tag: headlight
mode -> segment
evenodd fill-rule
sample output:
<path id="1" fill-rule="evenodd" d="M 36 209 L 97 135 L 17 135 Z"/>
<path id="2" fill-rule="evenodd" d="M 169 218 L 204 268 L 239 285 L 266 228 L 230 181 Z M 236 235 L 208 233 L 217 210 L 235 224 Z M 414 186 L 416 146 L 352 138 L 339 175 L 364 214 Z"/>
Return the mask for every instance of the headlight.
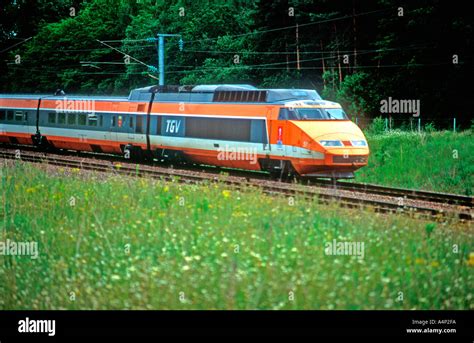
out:
<path id="1" fill-rule="evenodd" d="M 336 140 L 322 140 L 318 142 L 325 147 L 332 147 L 343 146 L 343 145 L 342 141 Z"/>
<path id="2" fill-rule="evenodd" d="M 357 147 L 363 147 L 367 146 L 367 144 L 365 140 L 352 140 L 351 142 L 352 146 Z"/>

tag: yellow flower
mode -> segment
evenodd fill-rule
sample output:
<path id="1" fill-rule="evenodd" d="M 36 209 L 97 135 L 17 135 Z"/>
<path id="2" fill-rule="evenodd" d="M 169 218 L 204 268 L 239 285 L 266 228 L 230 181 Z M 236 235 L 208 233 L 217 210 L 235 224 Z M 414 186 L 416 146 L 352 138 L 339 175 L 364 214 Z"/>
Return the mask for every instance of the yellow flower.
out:
<path id="1" fill-rule="evenodd" d="M 228 198 L 230 195 L 230 191 L 226 190 L 223 190 L 222 193 L 224 197 L 224 198 Z"/>
<path id="2" fill-rule="evenodd" d="M 432 267 L 438 267 L 439 266 L 439 262 L 437 261 L 432 261 L 431 264 Z"/>
<path id="3" fill-rule="evenodd" d="M 474 266 L 474 252 L 471 252 L 469 255 L 469 260 L 468 258 L 467 264 L 470 266 Z"/>
<path id="4" fill-rule="evenodd" d="M 166 185 L 163 189 L 164 192 L 168 192 L 169 191 L 169 187 L 167 186 Z"/>
<path id="5" fill-rule="evenodd" d="M 33 187 L 29 188 L 25 191 L 28 193 L 33 193 L 37 190 Z"/>
<path id="6" fill-rule="evenodd" d="M 418 264 L 424 264 L 425 262 L 425 260 L 421 258 L 416 258 L 415 263 Z"/>

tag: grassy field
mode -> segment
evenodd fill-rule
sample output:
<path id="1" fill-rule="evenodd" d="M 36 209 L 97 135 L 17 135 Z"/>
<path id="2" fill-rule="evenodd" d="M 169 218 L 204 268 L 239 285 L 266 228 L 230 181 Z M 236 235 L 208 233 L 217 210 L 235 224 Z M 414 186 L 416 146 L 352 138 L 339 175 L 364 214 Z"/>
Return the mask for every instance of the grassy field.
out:
<path id="1" fill-rule="evenodd" d="M 454 221 L 447 224 L 426 222 L 398 215 L 384 216 L 369 211 L 342 210 L 336 205 L 321 206 L 314 201 L 270 197 L 255 189 L 242 192 L 216 184 L 197 186 L 168 182 L 84 173 L 75 170 L 47 169 L 20 163 L 2 168 L 1 241 L 38 241 L 39 255 L 36 259 L 25 256 L 0 256 L 0 309 L 473 309 L 474 277 L 473 228 Z M 327 255 L 326 247 L 333 241 L 364 243 L 363 255 Z"/>
<path id="2" fill-rule="evenodd" d="M 371 152 L 369 160 L 369 165 L 356 172 L 356 181 L 381 184 L 385 185 L 470 195 L 474 194 L 474 136 L 471 130 L 458 133 L 444 131 L 420 134 L 407 132 L 394 131 L 380 135 L 367 136 Z"/>

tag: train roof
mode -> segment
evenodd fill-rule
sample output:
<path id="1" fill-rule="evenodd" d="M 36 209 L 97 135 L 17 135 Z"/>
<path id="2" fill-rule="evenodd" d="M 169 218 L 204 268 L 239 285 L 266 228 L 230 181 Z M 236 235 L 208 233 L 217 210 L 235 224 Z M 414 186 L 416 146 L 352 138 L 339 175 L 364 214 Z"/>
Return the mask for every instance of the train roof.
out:
<path id="1" fill-rule="evenodd" d="M 290 100 L 321 100 L 320 96 L 315 90 L 305 89 L 260 89 L 251 85 L 241 84 L 218 84 L 216 85 L 178 86 L 152 86 L 135 89 L 131 91 L 128 99 L 132 101 L 149 101 L 152 93 L 155 93 L 155 101 L 194 102 L 198 102 L 257 103 L 280 103 Z"/>
<path id="2" fill-rule="evenodd" d="M 141 88 L 133 89 L 128 96 L 96 96 L 72 94 L 62 94 L 58 95 L 44 94 L 0 94 L 0 98 L 19 99 L 28 99 L 37 100 L 41 98 L 54 99 L 64 99 L 64 96 L 71 100 L 123 101 L 150 101 L 152 94 L 155 94 L 154 101 L 159 102 L 177 102 L 222 103 L 282 103 L 293 100 L 321 100 L 320 96 L 315 90 L 305 89 L 260 89 L 251 85 L 241 84 L 218 84 L 214 85 L 178 86 L 150 86 Z"/>
<path id="3" fill-rule="evenodd" d="M 72 100 L 82 100 L 86 99 L 108 101 L 128 101 L 128 97 L 124 96 L 95 96 L 75 94 L 58 95 L 44 94 L 0 94 L 0 98 L 11 99 L 20 99 L 35 100 L 39 100 L 40 98 L 45 99 L 62 99 L 66 98 Z"/>

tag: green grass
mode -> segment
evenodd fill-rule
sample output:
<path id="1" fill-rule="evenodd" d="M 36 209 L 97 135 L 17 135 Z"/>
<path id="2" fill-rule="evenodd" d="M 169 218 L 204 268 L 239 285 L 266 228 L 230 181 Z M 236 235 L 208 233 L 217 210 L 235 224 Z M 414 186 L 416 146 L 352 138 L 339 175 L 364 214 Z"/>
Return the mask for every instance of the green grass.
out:
<path id="1" fill-rule="evenodd" d="M 25 256 L 0 256 L 0 309 L 473 309 L 474 260 L 473 247 L 473 228 L 454 221 L 446 224 L 425 222 L 399 215 L 383 216 L 370 211 L 343 210 L 336 205 L 321 206 L 314 201 L 268 197 L 255 188 L 242 192 L 216 184 L 198 186 L 152 180 L 87 174 L 81 172 L 56 169 L 48 171 L 20 163 L 2 170 L 1 240 L 38 241 L 40 256 L 35 260 Z M 365 248 L 364 259 L 354 256 L 329 256 L 324 253 L 325 244 L 334 240 L 364 242 Z M 453 245 L 457 245 L 459 252 L 453 252 Z M 75 204 L 71 207 L 71 197 L 75 197 Z"/>
<path id="2" fill-rule="evenodd" d="M 368 166 L 363 168 L 356 172 L 356 181 L 380 184 L 385 185 L 453 193 L 468 195 L 472 195 L 474 190 L 474 137 L 471 130 L 458 133 L 454 133 L 446 131 L 419 134 L 415 133 L 396 131 L 381 135 L 367 136 L 371 152 Z"/>

